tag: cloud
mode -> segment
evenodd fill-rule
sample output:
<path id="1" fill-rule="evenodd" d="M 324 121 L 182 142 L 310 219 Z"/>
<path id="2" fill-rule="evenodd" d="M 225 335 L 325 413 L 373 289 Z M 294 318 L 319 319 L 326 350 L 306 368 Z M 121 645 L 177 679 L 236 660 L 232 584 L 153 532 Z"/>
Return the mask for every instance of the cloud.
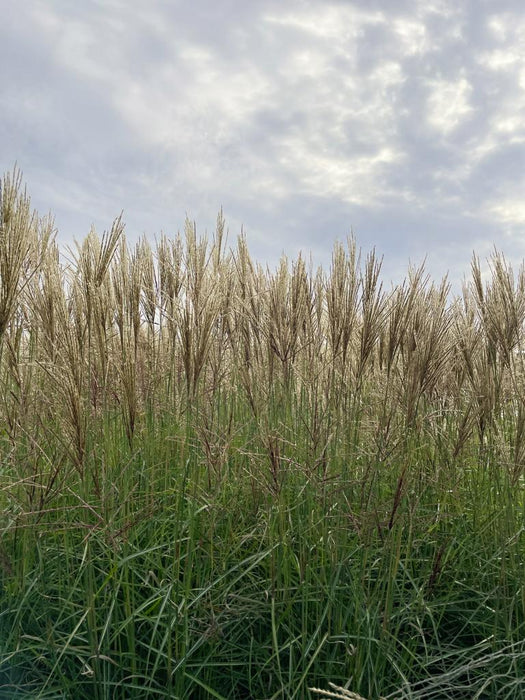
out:
<path id="1" fill-rule="evenodd" d="M 459 4 L 446 0 L 428 2 L 376 0 L 365 1 L 290 0 L 285 9 L 279 0 L 173 2 L 108 0 L 85 3 L 28 1 L 7 13 L 0 31 L 2 93 L 0 97 L 3 171 L 19 161 L 38 205 L 56 212 L 59 227 L 65 226 L 64 236 L 83 236 L 92 222 L 106 229 L 122 208 L 130 236 L 180 228 L 187 212 L 200 228 L 211 228 L 221 204 L 233 231 L 243 223 L 261 259 L 275 260 L 283 249 L 311 248 L 326 265 L 334 238 L 342 238 L 353 228 L 364 247 L 375 244 L 399 266 L 401 257 L 425 257 L 452 268 L 470 256 L 471 247 L 489 248 L 502 231 L 513 255 L 523 255 L 523 207 L 525 120 L 525 8 L 518 2 Z"/>
<path id="2" fill-rule="evenodd" d="M 446 136 L 461 125 L 474 109 L 470 103 L 470 98 L 473 88 L 466 78 L 462 77 L 455 81 L 440 80 L 433 81 L 430 86 L 431 92 L 428 101 L 428 122 L 437 131 Z"/>

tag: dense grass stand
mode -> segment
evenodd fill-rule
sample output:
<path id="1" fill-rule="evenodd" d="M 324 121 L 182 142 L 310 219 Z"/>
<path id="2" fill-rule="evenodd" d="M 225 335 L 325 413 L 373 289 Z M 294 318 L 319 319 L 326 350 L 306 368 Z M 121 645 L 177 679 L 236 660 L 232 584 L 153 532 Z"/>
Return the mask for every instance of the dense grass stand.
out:
<path id="1" fill-rule="evenodd" d="M 432 283 L 421 269 L 411 270 L 403 284 L 386 291 L 380 283 L 380 262 L 373 253 L 362 259 L 354 241 L 335 246 L 329 271 L 309 269 L 301 257 L 270 272 L 251 260 L 243 237 L 228 250 L 222 213 L 212 242 L 199 238 L 188 221 L 184 237 L 128 245 L 120 218 L 101 239 L 91 231 L 72 256 L 61 256 L 53 237 L 53 222 L 33 214 L 18 172 L 2 179 L 0 242 L 0 698 L 181 698 L 347 698 L 428 700 L 525 697 L 524 467 L 525 463 L 525 276 L 522 268 L 516 276 L 501 255 L 494 253 L 486 283 L 476 258 L 461 297 L 451 298 L 447 282 Z"/>

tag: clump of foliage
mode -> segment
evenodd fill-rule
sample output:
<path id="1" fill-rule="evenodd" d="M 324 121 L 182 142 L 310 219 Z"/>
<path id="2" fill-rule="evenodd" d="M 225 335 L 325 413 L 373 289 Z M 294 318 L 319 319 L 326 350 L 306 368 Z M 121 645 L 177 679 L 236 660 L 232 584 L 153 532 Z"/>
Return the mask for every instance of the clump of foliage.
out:
<path id="1" fill-rule="evenodd" d="M 267 271 L 250 258 L 244 238 L 228 249 L 222 213 L 210 242 L 187 221 L 184 236 L 128 245 L 120 218 L 101 239 L 93 230 L 65 263 L 53 238 L 53 222 L 33 214 L 18 172 L 1 180 L 0 212 L 0 698 L 275 698 L 352 697 L 403 699 L 517 698 L 525 694 L 524 466 L 525 462 L 525 272 L 514 273 L 501 254 L 494 253 L 486 283 L 476 258 L 461 296 L 452 298 L 446 280 L 435 285 L 421 269 L 411 270 L 402 285 L 385 290 L 375 252 L 363 259 L 353 240 L 335 246 L 329 271 L 309 269 L 302 257 Z"/>

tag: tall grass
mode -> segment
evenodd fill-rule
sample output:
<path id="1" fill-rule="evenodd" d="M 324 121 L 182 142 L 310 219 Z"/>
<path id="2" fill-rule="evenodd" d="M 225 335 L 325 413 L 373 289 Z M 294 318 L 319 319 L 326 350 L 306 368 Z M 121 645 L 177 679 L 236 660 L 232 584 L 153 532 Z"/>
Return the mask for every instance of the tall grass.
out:
<path id="1" fill-rule="evenodd" d="M 525 271 L 516 274 L 497 251 L 486 282 L 474 257 L 471 278 L 460 297 L 452 297 L 446 280 L 434 284 L 422 269 L 410 270 L 404 283 L 388 290 L 381 284 L 381 262 L 373 251 L 363 259 L 353 239 L 335 246 L 329 271 L 309 268 L 301 257 L 270 271 L 252 260 L 243 237 L 230 249 L 221 212 L 213 239 L 200 238 L 189 221 L 182 236 L 128 244 L 120 218 L 101 239 L 93 230 L 65 263 L 53 238 L 53 222 L 33 214 L 18 172 L 2 179 L 0 210 L 0 698 L 299 698 L 324 697 L 408 698 L 520 698 L 525 692 L 524 468 L 525 462 Z"/>

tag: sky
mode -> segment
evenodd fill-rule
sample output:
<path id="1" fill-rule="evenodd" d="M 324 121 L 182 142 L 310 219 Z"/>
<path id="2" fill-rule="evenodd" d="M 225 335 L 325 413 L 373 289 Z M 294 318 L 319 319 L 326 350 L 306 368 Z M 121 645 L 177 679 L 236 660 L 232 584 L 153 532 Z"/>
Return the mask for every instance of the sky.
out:
<path id="1" fill-rule="evenodd" d="M 294 259 L 299 253 L 328 270 L 333 245 L 353 234 L 364 255 L 373 249 L 383 258 L 384 283 L 399 282 L 411 266 L 425 261 L 428 272 L 437 282 L 447 273 L 454 287 L 468 274 L 473 251 L 484 261 L 496 246 L 517 269 L 525 255 L 525 2 L 519 0 L 57 0 L 0 0 L 0 175 L 20 167 L 33 205 L 41 215 L 52 212 L 62 247 L 83 239 L 92 226 L 102 234 L 122 211 L 130 243 L 144 234 L 153 242 L 158 234 L 176 235 L 188 217 L 202 234 L 212 235 L 218 211 L 222 206 L 232 247 L 242 229 L 253 257 L 273 269 L 283 253 Z"/>

